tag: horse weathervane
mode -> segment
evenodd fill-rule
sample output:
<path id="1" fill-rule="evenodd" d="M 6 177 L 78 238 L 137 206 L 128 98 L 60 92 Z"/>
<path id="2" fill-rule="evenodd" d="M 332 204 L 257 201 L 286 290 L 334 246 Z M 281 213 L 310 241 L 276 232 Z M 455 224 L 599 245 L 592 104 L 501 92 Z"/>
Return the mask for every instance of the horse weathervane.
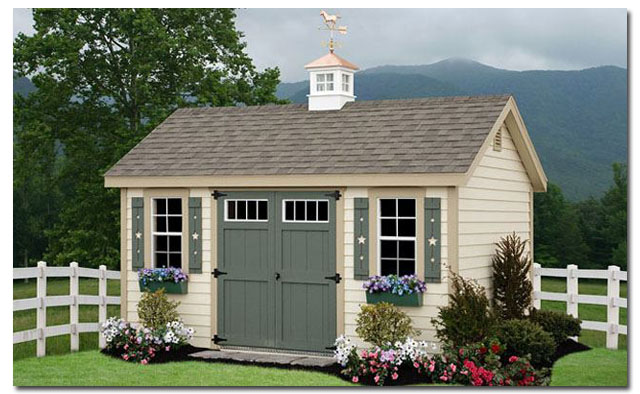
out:
<path id="1" fill-rule="evenodd" d="M 325 26 L 318 29 L 322 30 L 326 30 L 330 32 L 330 39 L 328 45 L 330 52 L 333 53 L 335 48 L 338 43 L 334 39 L 334 32 L 337 32 L 346 36 L 347 32 L 347 26 L 336 26 L 337 22 L 341 17 L 338 15 L 331 15 L 326 12 L 323 9 L 320 13 L 324 21 Z"/>

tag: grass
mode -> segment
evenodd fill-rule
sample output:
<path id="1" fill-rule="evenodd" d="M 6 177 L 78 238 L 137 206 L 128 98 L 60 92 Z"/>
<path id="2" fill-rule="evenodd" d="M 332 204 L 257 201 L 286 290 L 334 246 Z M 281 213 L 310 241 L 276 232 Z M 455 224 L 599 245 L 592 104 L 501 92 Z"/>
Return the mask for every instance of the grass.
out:
<path id="1" fill-rule="evenodd" d="M 594 349 L 588 351 L 570 354 L 560 359 L 555 363 L 552 371 L 551 386 L 627 386 L 628 382 L 627 377 L 628 373 L 627 368 L 627 350 L 620 350 Z"/>
<path id="2" fill-rule="evenodd" d="M 14 362 L 14 386 L 348 386 L 352 384 L 337 377 L 325 373 L 214 363 L 194 361 L 153 365 L 144 365 L 129 363 L 103 355 L 96 351 L 86 351 L 73 354 L 24 359 Z"/>
<path id="3" fill-rule="evenodd" d="M 36 309 L 13 312 L 13 332 L 21 331 L 36 328 Z M 32 279 L 27 283 L 22 280 L 16 280 L 13 284 L 13 299 L 36 298 L 36 280 Z M 48 355 L 64 354 L 70 352 L 70 339 L 68 335 L 47 338 L 46 346 Z M 52 326 L 66 324 L 70 322 L 68 306 L 47 308 L 47 326 Z M 69 295 L 69 278 L 52 278 L 47 280 L 47 295 Z M 34 357 L 36 352 L 36 341 L 31 341 L 13 345 L 13 359 L 17 360 L 29 357 Z M 79 322 L 98 322 L 98 305 L 81 305 L 79 311 Z M 98 295 L 98 279 L 80 278 L 79 287 L 80 294 L 93 295 Z M 98 349 L 98 333 L 80 333 L 80 350 Z M 114 280 L 107 280 L 107 295 L 120 295 L 120 281 Z M 107 316 L 118 316 L 121 308 L 117 305 L 108 305 L 107 310 Z"/>
<path id="4" fill-rule="evenodd" d="M 607 318 L 607 310 L 606 306 L 602 305 L 578 304 L 578 317 L 583 320 L 600 321 L 606 322 Z M 578 290 L 579 294 L 592 295 L 607 295 L 607 285 L 605 280 L 579 279 Z M 593 348 L 604 348 L 606 341 L 606 333 L 598 331 L 588 330 L 582 330 L 579 341 Z M 566 280 L 558 278 L 549 278 L 545 277 L 542 281 L 542 291 L 566 293 Z M 559 301 L 552 301 L 542 300 L 542 309 L 554 310 L 562 312 L 566 312 L 566 303 Z M 627 349 L 627 335 L 619 335 L 618 349 Z M 627 324 L 627 308 L 620 308 L 620 324 Z M 627 282 L 621 282 L 620 291 L 620 297 L 627 298 Z"/>

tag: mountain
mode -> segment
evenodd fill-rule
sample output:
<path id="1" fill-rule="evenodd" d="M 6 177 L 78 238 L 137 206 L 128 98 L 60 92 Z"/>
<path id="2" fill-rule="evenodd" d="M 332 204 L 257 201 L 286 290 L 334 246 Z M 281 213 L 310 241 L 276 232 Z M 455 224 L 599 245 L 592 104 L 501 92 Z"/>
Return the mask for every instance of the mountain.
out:
<path id="1" fill-rule="evenodd" d="M 438 96 L 497 94 L 510 93 L 514 95 L 548 177 L 551 182 L 559 184 L 567 197 L 573 200 L 579 200 L 591 196 L 599 197 L 612 183 L 611 163 L 616 162 L 627 162 L 627 70 L 619 67 L 605 66 L 575 71 L 514 71 L 495 68 L 468 59 L 454 58 L 427 65 L 403 66 L 381 66 L 361 71 L 356 75 L 355 93 L 359 100 Z M 284 83 L 278 87 L 278 96 L 295 102 L 305 102 L 308 91 L 308 81 Z"/>
<path id="2" fill-rule="evenodd" d="M 31 81 L 31 80 L 26 77 L 16 77 L 16 73 L 14 71 L 13 76 L 13 92 L 25 96 L 31 92 L 36 90 L 36 88 Z"/>

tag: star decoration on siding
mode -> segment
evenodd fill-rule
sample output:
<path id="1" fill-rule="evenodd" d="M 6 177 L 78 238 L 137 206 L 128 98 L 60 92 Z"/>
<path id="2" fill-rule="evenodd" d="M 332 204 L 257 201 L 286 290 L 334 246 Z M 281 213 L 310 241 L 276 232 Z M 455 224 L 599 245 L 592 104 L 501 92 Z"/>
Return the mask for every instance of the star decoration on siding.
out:
<path id="1" fill-rule="evenodd" d="M 430 246 L 435 246 L 437 242 L 437 239 L 432 236 L 432 237 L 428 239 L 429 245 Z"/>
<path id="2" fill-rule="evenodd" d="M 364 244 L 366 240 L 366 238 L 365 237 L 361 235 L 361 236 L 357 238 L 359 244 Z"/>
<path id="3" fill-rule="evenodd" d="M 200 235 L 196 232 L 195 231 L 192 235 L 193 240 L 198 240 L 199 236 Z"/>
<path id="4" fill-rule="evenodd" d="M 136 232 L 135 235 L 136 239 L 141 239 L 142 234 L 140 232 Z"/>

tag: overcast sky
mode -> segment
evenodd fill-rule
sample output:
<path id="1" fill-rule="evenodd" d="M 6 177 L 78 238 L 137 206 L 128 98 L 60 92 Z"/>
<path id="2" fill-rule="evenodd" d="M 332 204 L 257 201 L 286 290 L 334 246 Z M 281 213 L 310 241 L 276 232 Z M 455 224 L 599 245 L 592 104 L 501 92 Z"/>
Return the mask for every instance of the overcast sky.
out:
<path id="1" fill-rule="evenodd" d="M 463 57 L 501 68 L 516 70 L 545 69 L 579 69 L 603 65 L 627 66 L 627 14 L 626 9 L 339 9 L 326 9 L 331 14 L 336 13 L 342 17 L 338 24 L 348 26 L 348 35 L 338 37 L 343 43 L 336 53 L 358 65 L 363 69 L 386 64 L 427 64 L 451 57 Z M 288 82 L 306 79 L 303 65 L 328 52 L 320 43 L 328 39 L 327 32 L 317 29 L 323 24 L 318 9 L 238 9 L 237 27 L 246 34 L 247 51 L 259 68 L 278 66 L 281 71 L 281 79 Z M 28 9 L 14 9 L 14 37 L 19 32 L 31 33 L 33 22 Z"/>

